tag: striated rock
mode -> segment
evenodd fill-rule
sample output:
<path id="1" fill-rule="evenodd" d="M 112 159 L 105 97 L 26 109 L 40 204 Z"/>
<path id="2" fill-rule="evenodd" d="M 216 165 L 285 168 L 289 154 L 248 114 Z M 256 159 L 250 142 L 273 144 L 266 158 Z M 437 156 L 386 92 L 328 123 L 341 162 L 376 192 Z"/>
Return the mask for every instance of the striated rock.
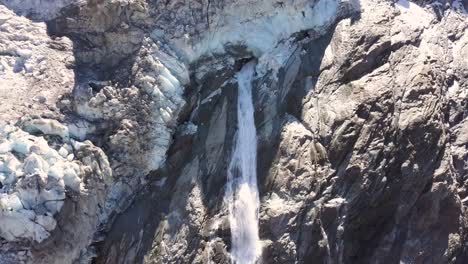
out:
<path id="1" fill-rule="evenodd" d="M 228 207 L 223 199 L 237 120 L 237 73 L 248 60 L 256 63 L 253 94 L 258 142 L 258 180 L 260 188 L 260 237 L 264 248 L 261 263 L 467 263 L 467 238 L 468 123 L 467 118 L 468 48 L 466 1 L 393 1 L 381 0 L 339 1 L 144 1 L 140 0 L 98 1 L 5 1 L 0 4 L 0 91 L 0 137 L 0 263 L 230 263 L 231 237 Z"/>
<path id="2" fill-rule="evenodd" d="M 465 260 L 463 238 L 466 233 L 465 210 L 459 190 L 461 175 L 466 174 L 466 168 L 459 174 L 450 169 L 453 159 L 450 140 L 454 128 L 447 109 L 458 86 L 453 80 L 465 82 L 465 78 L 456 64 L 451 49 L 460 44 L 443 33 L 467 26 L 464 11 L 455 5 L 439 19 L 433 10 L 408 2 L 361 1 L 359 16 L 341 20 L 328 34 L 316 33 L 292 44 L 280 44 L 260 57 L 257 69 L 256 93 L 257 125 L 259 136 L 259 174 L 262 184 L 261 237 L 264 241 L 264 263 L 397 263 L 402 262 L 461 263 Z M 168 162 L 175 160 L 158 177 L 168 177 L 176 170 L 180 176 L 174 185 L 166 185 L 174 191 L 166 218 L 159 221 L 151 253 L 145 257 L 144 263 L 227 263 L 230 244 L 229 231 L 225 225 L 213 224 L 226 222 L 226 208 L 222 200 L 226 166 L 229 155 L 229 141 L 233 132 L 231 117 L 220 119 L 219 109 L 230 109 L 223 102 L 232 81 L 228 77 L 215 97 L 205 95 L 211 102 L 210 106 L 197 105 L 190 120 L 199 128 L 193 138 L 190 154 L 185 154 L 186 150 L 173 147 L 175 154 L 170 151 Z M 201 86 L 215 90 L 210 79 L 202 81 Z M 204 204 L 198 203 L 201 188 Z M 211 109 L 206 118 L 203 107 Z M 467 152 L 465 144 L 458 152 Z M 413 16 L 421 18 L 414 22 Z"/>

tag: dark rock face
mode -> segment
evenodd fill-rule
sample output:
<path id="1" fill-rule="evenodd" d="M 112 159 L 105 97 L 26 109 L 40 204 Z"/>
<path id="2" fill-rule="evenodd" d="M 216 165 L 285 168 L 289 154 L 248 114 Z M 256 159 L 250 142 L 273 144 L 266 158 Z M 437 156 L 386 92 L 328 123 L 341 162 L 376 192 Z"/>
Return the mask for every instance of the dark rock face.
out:
<path id="1" fill-rule="evenodd" d="M 220 43 L 205 43 L 204 32 L 216 33 L 230 22 L 222 19 L 232 7 L 243 7 L 244 1 L 207 1 L 136 1 L 114 1 L 90 1 L 85 5 L 69 5 L 47 22 L 52 34 L 69 36 L 75 44 L 77 84 L 71 97 L 75 108 L 66 110 L 87 120 L 98 128 L 89 137 L 108 155 L 115 181 L 104 187 L 111 197 L 95 192 L 100 204 L 114 203 L 103 218 L 99 208 L 74 208 L 66 203 L 58 221 L 61 226 L 78 225 L 84 219 L 69 217 L 77 210 L 82 217 L 88 209 L 99 221 L 94 230 L 85 230 L 89 240 L 80 239 L 81 257 L 69 261 L 90 261 L 101 264 L 128 263 L 231 263 L 229 214 L 224 197 L 229 163 L 236 129 L 237 85 L 236 74 L 245 63 L 253 60 L 257 63 L 253 94 L 258 142 L 258 159 L 257 170 L 261 203 L 260 214 L 260 235 L 263 245 L 262 263 L 468 263 L 468 226 L 466 177 L 468 173 L 468 18 L 463 6 L 466 1 L 398 1 L 370 0 L 342 2 L 329 20 L 285 36 L 270 49 L 257 51 L 248 42 L 230 43 L 231 35 L 217 38 L 224 48 L 198 57 L 197 44 L 215 46 Z M 159 97 L 147 96 L 148 89 L 163 86 L 165 70 L 187 69 L 191 76 L 173 75 L 185 88 L 183 94 L 164 90 Z M 42 250 L 53 260 L 51 243 L 70 236 L 54 231 L 47 243 L 38 244 L 32 251 L 38 259 Z M 148 165 L 153 155 L 151 144 L 155 138 L 172 143 L 158 145 L 161 165 Z M 273 11 L 293 7 L 300 11 L 303 6 L 292 1 L 278 2 Z M 269 8 L 258 4 L 257 17 L 269 17 Z M 176 61 L 187 46 L 193 47 L 193 55 Z M 163 107 L 171 106 L 170 121 L 161 122 L 165 117 Z M 320 6 L 320 1 L 300 2 L 313 8 Z M 319 13 L 325 13 L 331 6 L 324 6 Z M 186 44 L 173 48 L 171 43 Z M 159 39 L 161 29 L 166 35 Z"/>
<path id="2" fill-rule="evenodd" d="M 263 263 L 465 263 L 466 218 L 464 176 L 466 172 L 466 91 L 465 66 L 452 50 L 459 44 L 446 38 L 444 32 L 467 25 L 450 11 L 437 23 L 434 13 L 420 19 L 427 19 L 428 24 L 415 23 L 407 17 L 424 10 L 408 2 L 408 7 L 383 3 L 360 3 L 364 9 L 360 16 L 342 20 L 324 34 L 309 34 L 295 39 L 287 58 L 276 71 L 270 69 L 264 75 L 258 70 L 254 88 L 255 115 L 259 139 L 258 172 L 261 188 L 260 236 L 264 242 Z M 192 136 L 176 136 L 164 171 L 156 173 L 157 177 L 175 178 L 169 198 L 170 204 L 156 230 L 153 245 L 143 261 L 148 263 L 229 263 L 230 238 L 226 211 L 222 199 L 235 122 L 235 93 L 236 85 L 231 68 L 221 77 L 211 77 L 192 85 L 203 102 L 193 109 L 190 121 L 199 128 Z"/>

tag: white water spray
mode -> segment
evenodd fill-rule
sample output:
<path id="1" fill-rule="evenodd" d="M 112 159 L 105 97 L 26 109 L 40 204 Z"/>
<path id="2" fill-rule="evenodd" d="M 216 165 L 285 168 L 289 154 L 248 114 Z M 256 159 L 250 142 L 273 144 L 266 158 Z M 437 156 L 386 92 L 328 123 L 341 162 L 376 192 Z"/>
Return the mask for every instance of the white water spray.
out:
<path id="1" fill-rule="evenodd" d="M 232 262 L 236 264 L 252 264 L 256 263 L 261 253 L 261 245 L 259 237 L 258 223 L 259 199 L 257 184 L 256 166 L 257 156 L 257 141 L 256 130 L 254 120 L 254 109 L 252 101 L 252 80 L 256 65 L 252 62 L 244 66 L 241 71 L 237 74 L 238 88 L 238 102 L 237 106 L 238 128 L 234 149 L 228 171 L 228 179 L 227 200 L 229 205 L 231 236 L 232 245 L 231 254 Z"/>

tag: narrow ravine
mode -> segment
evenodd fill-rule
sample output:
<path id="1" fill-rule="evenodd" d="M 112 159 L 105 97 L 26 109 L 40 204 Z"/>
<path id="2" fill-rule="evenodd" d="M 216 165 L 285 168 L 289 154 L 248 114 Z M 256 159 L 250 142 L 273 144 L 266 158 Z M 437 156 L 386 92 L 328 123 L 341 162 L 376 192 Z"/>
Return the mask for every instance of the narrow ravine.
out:
<path id="1" fill-rule="evenodd" d="M 226 193 L 226 197 L 229 205 L 231 236 L 232 243 L 231 256 L 232 262 L 238 264 L 252 264 L 256 263 L 261 253 L 261 245 L 259 237 L 258 226 L 259 197 L 257 185 L 256 165 L 257 157 L 257 138 L 254 120 L 254 109 L 252 99 L 252 81 L 255 69 L 255 63 L 251 62 L 244 66 L 237 75 L 238 87 L 238 101 L 237 105 L 238 125 L 238 130 L 236 136 L 236 141 L 228 171 L 228 188 Z"/>

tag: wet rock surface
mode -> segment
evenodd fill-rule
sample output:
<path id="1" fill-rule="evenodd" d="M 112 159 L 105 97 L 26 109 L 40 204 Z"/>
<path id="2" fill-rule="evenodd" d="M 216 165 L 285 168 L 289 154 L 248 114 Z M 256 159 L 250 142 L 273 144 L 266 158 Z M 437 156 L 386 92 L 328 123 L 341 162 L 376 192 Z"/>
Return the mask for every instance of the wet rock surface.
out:
<path id="1" fill-rule="evenodd" d="M 14 1 L 0 1 L 0 79 L 0 109 L 0 223 L 0 263 L 230 263 L 230 237 L 228 209 L 223 199 L 236 126 L 237 86 L 235 75 L 248 61 L 256 61 L 253 94 L 258 142 L 258 180 L 260 191 L 260 238 L 263 244 L 262 263 L 464 263 L 468 262 L 467 239 L 467 150 L 468 20 L 465 1 L 395 1 L 373 0 L 349 1 L 260 1 L 253 3 L 246 1 L 56 1 L 46 10 L 34 4 L 20 6 Z M 19 219 L 25 223 L 20 231 L 14 223 Z M 43 196 L 52 190 L 59 196 Z M 50 200 L 55 206 L 44 206 Z"/>

